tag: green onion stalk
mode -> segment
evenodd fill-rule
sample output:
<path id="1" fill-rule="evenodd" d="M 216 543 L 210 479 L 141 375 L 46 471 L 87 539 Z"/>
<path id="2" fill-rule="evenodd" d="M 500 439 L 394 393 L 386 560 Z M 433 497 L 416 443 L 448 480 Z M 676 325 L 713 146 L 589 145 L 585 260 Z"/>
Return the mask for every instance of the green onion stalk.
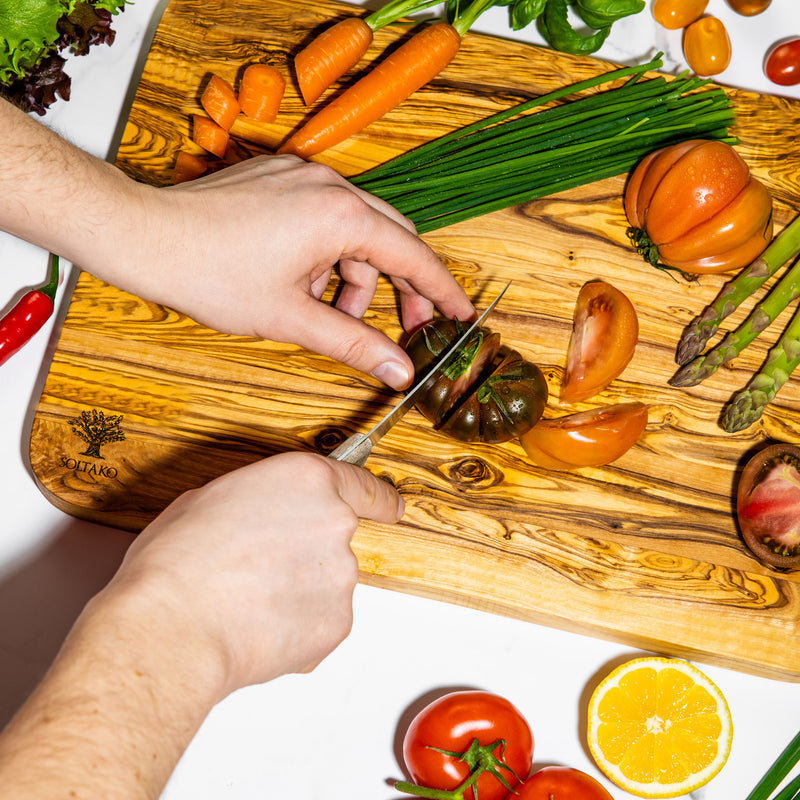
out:
<path id="1" fill-rule="evenodd" d="M 617 69 L 534 98 L 443 136 L 350 179 L 356 185 L 390 203 L 413 221 L 421 234 L 495 211 L 627 172 L 652 150 L 692 138 L 715 139 L 736 145 L 737 140 L 727 132 L 735 119 L 729 97 L 718 87 L 704 88 L 709 81 L 685 74 L 671 80 L 661 76 L 644 78 L 645 73 L 662 65 L 660 55 L 644 65 Z M 556 103 L 574 95 L 624 79 L 623 84 Z"/>
<path id="2" fill-rule="evenodd" d="M 773 793 L 796 765 L 800 759 L 800 732 L 798 732 L 783 750 L 745 800 L 769 800 Z M 773 800 L 797 800 L 797 793 L 800 789 L 800 775 L 785 787 Z M 788 792 L 793 788 L 794 794 Z"/>

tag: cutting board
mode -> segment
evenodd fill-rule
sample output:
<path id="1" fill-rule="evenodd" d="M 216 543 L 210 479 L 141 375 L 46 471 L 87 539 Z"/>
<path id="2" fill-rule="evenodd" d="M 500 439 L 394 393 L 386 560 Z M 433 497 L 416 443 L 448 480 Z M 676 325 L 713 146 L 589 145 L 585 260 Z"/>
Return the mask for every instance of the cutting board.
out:
<path id="1" fill-rule="evenodd" d="M 518 443 L 465 445 L 438 433 L 414 410 L 376 447 L 366 467 L 398 488 L 407 503 L 406 517 L 395 527 L 362 521 L 353 542 L 363 582 L 784 680 L 800 681 L 800 572 L 776 572 L 761 565 L 744 546 L 732 515 L 736 482 L 746 456 L 770 439 L 800 440 L 800 385 L 792 380 L 759 422 L 740 434 L 726 435 L 717 424 L 722 406 L 761 363 L 787 316 L 732 364 L 698 387 L 679 391 L 668 386 L 680 331 L 718 291 L 725 279 L 714 275 L 689 284 L 647 267 L 630 249 L 621 201 L 624 175 L 458 225 L 425 236 L 480 308 L 510 279 L 514 282 L 490 321 L 506 342 L 542 367 L 555 397 L 563 371 L 574 303 L 580 286 L 592 278 L 607 279 L 630 297 L 640 317 L 641 339 L 633 359 L 621 377 L 593 401 L 565 409 L 550 401 L 547 416 L 624 401 L 643 401 L 649 408 L 649 424 L 640 442 L 613 465 L 565 472 L 543 470 L 531 463 Z M 181 492 L 257 459 L 287 450 L 330 452 L 342 439 L 375 423 L 400 397 L 366 376 L 295 346 L 215 333 L 168 308 L 155 305 L 80 273 L 33 421 L 30 445 L 31 466 L 45 495 L 70 514 L 137 532 Z M 167 184 L 177 150 L 189 142 L 191 113 L 198 113 L 201 88 L 212 71 L 234 81 L 245 63 L 268 60 L 290 73 L 290 58 L 304 40 L 332 19 L 362 10 L 316 0 L 172 0 L 158 27 L 121 141 L 116 163 L 137 180 Z M 565 56 L 512 41 L 470 34 L 454 62 L 436 80 L 361 134 L 318 158 L 349 175 L 494 110 L 611 68 L 595 59 Z M 800 192 L 796 137 L 800 124 L 800 103 L 733 90 L 741 153 L 775 196 L 776 231 L 794 216 Z M 271 127 L 237 121 L 233 135 L 254 153 L 274 145 L 307 115 L 291 80 L 280 118 Z M 403 338 L 391 285 L 383 280 L 365 320 L 399 341 Z M 378 33 L 365 65 L 408 32 L 407 26 L 394 26 Z"/>

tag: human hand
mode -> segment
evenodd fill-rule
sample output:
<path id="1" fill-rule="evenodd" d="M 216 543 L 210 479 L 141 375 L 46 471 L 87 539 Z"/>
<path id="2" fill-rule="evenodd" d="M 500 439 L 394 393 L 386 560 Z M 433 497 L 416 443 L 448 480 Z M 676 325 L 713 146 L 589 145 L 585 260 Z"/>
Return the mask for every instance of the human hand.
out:
<path id="1" fill-rule="evenodd" d="M 140 263 L 156 265 L 141 295 L 177 308 L 200 322 L 221 331 L 295 343 L 369 373 L 398 390 L 406 387 L 413 378 L 413 366 L 403 350 L 384 334 L 360 320 L 373 298 L 380 272 L 388 276 L 399 292 L 403 326 L 409 331 L 431 320 L 435 305 L 445 316 L 467 320 L 475 313 L 465 293 L 435 254 L 414 232 L 412 224 L 389 205 L 353 186 L 330 168 L 289 156 L 255 158 L 197 180 L 158 191 L 158 202 L 148 201 L 149 225 L 157 226 L 158 235 L 140 236 Z M 337 261 L 344 284 L 334 307 L 320 301 Z"/>

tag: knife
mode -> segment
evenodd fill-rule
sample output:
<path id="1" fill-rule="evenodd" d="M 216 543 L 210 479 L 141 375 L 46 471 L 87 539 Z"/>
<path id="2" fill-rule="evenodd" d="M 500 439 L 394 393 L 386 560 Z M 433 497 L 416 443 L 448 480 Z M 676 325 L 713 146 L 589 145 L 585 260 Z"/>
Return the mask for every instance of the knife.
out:
<path id="1" fill-rule="evenodd" d="M 449 366 L 458 354 L 462 345 L 466 342 L 474 330 L 482 323 L 497 304 L 511 284 L 510 280 L 484 311 L 452 345 L 440 355 L 434 366 L 424 375 L 406 395 L 403 400 L 370 430 L 364 434 L 354 434 L 343 442 L 328 455 L 332 458 L 359 466 L 363 466 L 373 447 L 415 404 L 435 375 Z"/>

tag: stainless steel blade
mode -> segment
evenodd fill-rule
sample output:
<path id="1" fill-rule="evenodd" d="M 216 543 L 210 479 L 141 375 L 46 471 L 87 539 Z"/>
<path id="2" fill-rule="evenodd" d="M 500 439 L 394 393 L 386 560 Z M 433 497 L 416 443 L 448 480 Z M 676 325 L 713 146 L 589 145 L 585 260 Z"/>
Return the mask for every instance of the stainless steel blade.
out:
<path id="1" fill-rule="evenodd" d="M 372 428 L 366 434 L 355 434 L 347 439 L 328 455 L 334 459 L 363 466 L 374 445 L 412 408 L 431 380 L 441 371 L 447 368 L 456 357 L 461 347 L 468 339 L 474 330 L 481 325 L 488 315 L 495 307 L 511 284 L 510 280 L 506 285 L 474 322 L 466 330 L 442 355 L 435 364 L 415 385 L 406 395 L 403 400 Z"/>

